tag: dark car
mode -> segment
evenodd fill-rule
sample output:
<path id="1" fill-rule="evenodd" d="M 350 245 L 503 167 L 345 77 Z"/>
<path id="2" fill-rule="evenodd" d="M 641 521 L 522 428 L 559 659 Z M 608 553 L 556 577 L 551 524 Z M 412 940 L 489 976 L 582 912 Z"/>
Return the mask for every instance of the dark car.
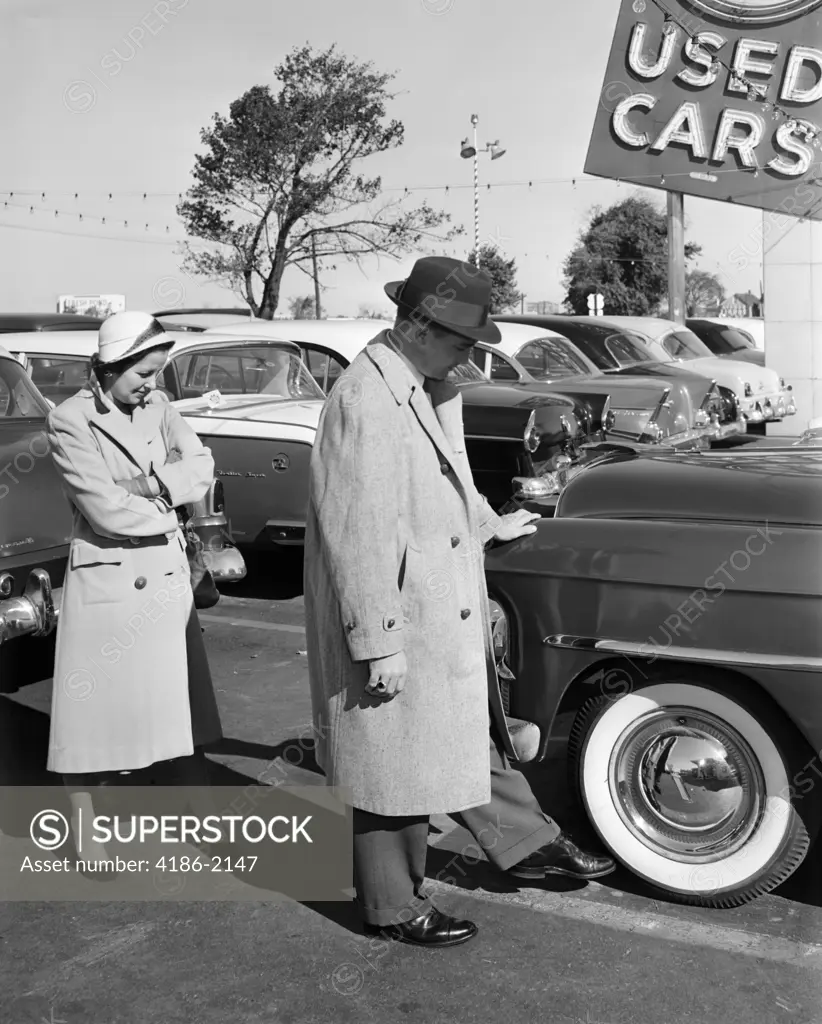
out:
<path id="1" fill-rule="evenodd" d="M 79 314 L 63 313 L 2 313 L 0 317 L 0 334 L 36 331 L 71 331 L 82 330 L 97 331 L 103 322 L 102 318 Z"/>
<path id="2" fill-rule="evenodd" d="M 603 439 L 603 419 L 607 418 L 607 394 L 591 395 L 586 403 L 572 396 L 550 393 L 540 384 L 519 386 L 492 382 L 470 361 L 452 371 L 448 378 L 461 389 L 463 401 L 463 421 L 467 455 L 477 489 L 497 511 L 509 501 L 513 492 L 530 510 L 551 516 L 558 493 L 577 467 L 582 445 Z"/>
<path id="3" fill-rule="evenodd" d="M 685 321 L 685 326 L 696 334 L 714 355 L 752 363 L 759 366 L 765 366 L 765 353 L 756 347 L 755 339 L 747 332 L 736 326 L 706 319 L 690 318 Z"/>
<path id="4" fill-rule="evenodd" d="M 4 349 L 0 347 L 0 692 L 11 692 L 25 684 L 52 676 L 54 635 L 72 528 L 72 515 L 62 491 L 62 484 L 51 459 L 45 426 L 50 407 L 32 383 L 22 366 Z"/>
<path id="5" fill-rule="evenodd" d="M 693 418 L 689 426 L 696 426 L 697 412 L 706 412 L 713 425 L 713 441 L 721 441 L 728 437 L 745 434 L 747 428 L 734 393 L 702 374 L 668 362 L 659 362 L 637 333 L 603 322 L 594 317 L 570 316 L 505 315 L 495 317 L 499 322 L 525 323 L 558 333 L 569 339 L 602 373 L 619 377 L 655 377 L 667 381 L 676 396 L 676 405 L 689 406 Z M 706 395 L 709 390 L 712 395 L 706 405 Z"/>
<path id="6" fill-rule="evenodd" d="M 799 867 L 819 829 L 822 793 L 817 783 L 822 736 L 822 597 L 822 452 L 818 448 L 750 446 L 722 452 L 676 453 L 620 444 L 589 448 L 584 465 L 562 491 L 553 518 L 539 521 L 536 533 L 487 553 L 486 573 L 495 608 L 498 659 L 507 666 L 506 701 L 511 715 L 536 724 L 541 732 L 538 759 L 544 758 L 559 715 L 574 714 L 568 757 L 571 778 L 589 818 L 604 843 L 627 868 L 675 901 L 710 906 L 734 906 L 775 888 Z"/>

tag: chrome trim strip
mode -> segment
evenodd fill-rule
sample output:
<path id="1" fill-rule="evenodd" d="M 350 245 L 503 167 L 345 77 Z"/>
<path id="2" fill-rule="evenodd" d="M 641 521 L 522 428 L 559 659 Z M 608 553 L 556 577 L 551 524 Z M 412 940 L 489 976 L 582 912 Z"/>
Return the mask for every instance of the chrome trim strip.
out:
<path id="1" fill-rule="evenodd" d="M 816 657 L 797 658 L 790 656 L 749 652 L 685 647 L 673 645 L 664 648 L 654 644 L 579 636 L 567 634 L 555 634 L 544 637 L 543 644 L 559 648 L 588 650 L 600 653 L 614 653 L 643 658 L 693 661 L 698 663 L 739 665 L 747 667 L 776 668 L 791 671 L 822 671 L 822 658 Z"/>

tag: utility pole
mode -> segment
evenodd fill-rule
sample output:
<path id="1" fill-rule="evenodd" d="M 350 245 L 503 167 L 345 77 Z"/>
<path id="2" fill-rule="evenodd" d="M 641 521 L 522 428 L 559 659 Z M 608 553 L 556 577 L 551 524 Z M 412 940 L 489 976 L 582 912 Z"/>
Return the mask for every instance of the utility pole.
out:
<path id="1" fill-rule="evenodd" d="M 313 233 L 311 237 L 312 245 L 312 257 L 313 269 L 314 291 L 315 319 L 321 319 L 320 288 L 319 284 L 317 258 L 316 253 L 316 237 Z"/>
<path id="2" fill-rule="evenodd" d="M 669 317 L 677 323 L 684 324 L 685 320 L 685 264 L 684 241 L 684 198 L 682 193 L 668 191 L 667 196 L 668 273 L 668 289 Z"/>

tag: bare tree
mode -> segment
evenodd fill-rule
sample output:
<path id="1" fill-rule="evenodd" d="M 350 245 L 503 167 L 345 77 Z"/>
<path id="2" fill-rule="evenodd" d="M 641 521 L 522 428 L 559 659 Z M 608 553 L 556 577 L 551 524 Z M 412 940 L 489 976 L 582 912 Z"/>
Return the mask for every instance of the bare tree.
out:
<path id="1" fill-rule="evenodd" d="M 254 86 L 231 105 L 228 118 L 215 113 L 211 125 L 200 133 L 206 152 L 195 157 L 194 184 L 177 208 L 190 235 L 213 247 L 204 249 L 185 243 L 184 267 L 191 273 L 232 284 L 258 317 L 271 318 L 278 308 L 283 272 L 291 265 L 313 277 L 312 261 L 342 258 L 359 262 L 368 255 L 384 255 L 396 258 L 461 233 L 462 228 L 438 232 L 451 218 L 424 202 L 411 208 L 405 195 L 376 204 L 383 191 L 381 177 L 366 177 L 357 168 L 359 161 L 402 145 L 404 128 L 397 120 L 386 121 L 386 105 L 394 97 L 386 88 L 395 75 L 375 72 L 371 63 L 363 63 L 330 49 L 318 53 L 308 46 L 294 49 L 273 72 L 281 85 L 276 97 L 268 86 Z"/>

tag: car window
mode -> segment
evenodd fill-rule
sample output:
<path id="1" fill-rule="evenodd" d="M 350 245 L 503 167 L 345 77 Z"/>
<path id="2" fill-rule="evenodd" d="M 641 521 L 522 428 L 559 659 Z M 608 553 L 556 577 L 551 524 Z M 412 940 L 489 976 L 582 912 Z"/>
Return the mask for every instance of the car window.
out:
<path id="1" fill-rule="evenodd" d="M 458 384 L 462 384 L 472 382 L 487 382 L 489 378 L 471 361 L 454 367 L 449 373 L 447 378 L 451 383 Z"/>
<path id="2" fill-rule="evenodd" d="M 0 357 L 0 420 L 43 418 L 48 414 L 49 406 L 35 388 L 26 371 L 16 359 Z"/>
<path id="3" fill-rule="evenodd" d="M 33 382 L 43 396 L 57 406 L 83 388 L 88 381 L 90 370 L 90 357 L 78 355 L 26 355 L 26 368 Z"/>
<path id="4" fill-rule="evenodd" d="M 224 395 L 241 394 L 264 394 L 272 397 L 289 398 L 324 398 L 323 394 L 303 361 L 291 350 L 273 345 L 243 346 L 225 348 L 210 347 L 207 351 L 190 353 L 187 367 L 175 360 L 182 385 L 184 397 L 191 397 L 217 389 Z"/>
<path id="5" fill-rule="evenodd" d="M 518 352 L 517 359 L 535 378 L 544 380 L 553 379 L 590 372 L 588 367 L 565 339 L 543 338 L 530 343 Z"/>
<path id="6" fill-rule="evenodd" d="M 727 353 L 755 349 L 756 345 L 752 336 L 747 332 L 737 328 L 716 325 L 710 332 L 713 343 L 714 352 L 720 352 Z"/>
<path id="7" fill-rule="evenodd" d="M 568 336 L 572 342 L 599 370 L 610 370 L 656 359 L 643 338 L 634 332 L 619 330 L 603 325 L 572 322 L 562 326 L 562 332 Z"/>
<path id="8" fill-rule="evenodd" d="M 302 346 L 303 357 L 309 371 L 319 387 L 327 394 L 335 384 L 344 367 L 342 362 L 328 353 L 314 347 Z"/>
<path id="9" fill-rule="evenodd" d="M 516 368 L 504 357 L 496 353 L 491 355 L 490 379 L 497 381 L 518 381 L 520 376 Z"/>
<path id="10" fill-rule="evenodd" d="M 664 338 L 663 345 L 664 349 L 672 358 L 684 360 L 709 356 L 713 354 L 707 346 L 690 330 L 686 328 L 681 328 L 671 332 Z"/>

